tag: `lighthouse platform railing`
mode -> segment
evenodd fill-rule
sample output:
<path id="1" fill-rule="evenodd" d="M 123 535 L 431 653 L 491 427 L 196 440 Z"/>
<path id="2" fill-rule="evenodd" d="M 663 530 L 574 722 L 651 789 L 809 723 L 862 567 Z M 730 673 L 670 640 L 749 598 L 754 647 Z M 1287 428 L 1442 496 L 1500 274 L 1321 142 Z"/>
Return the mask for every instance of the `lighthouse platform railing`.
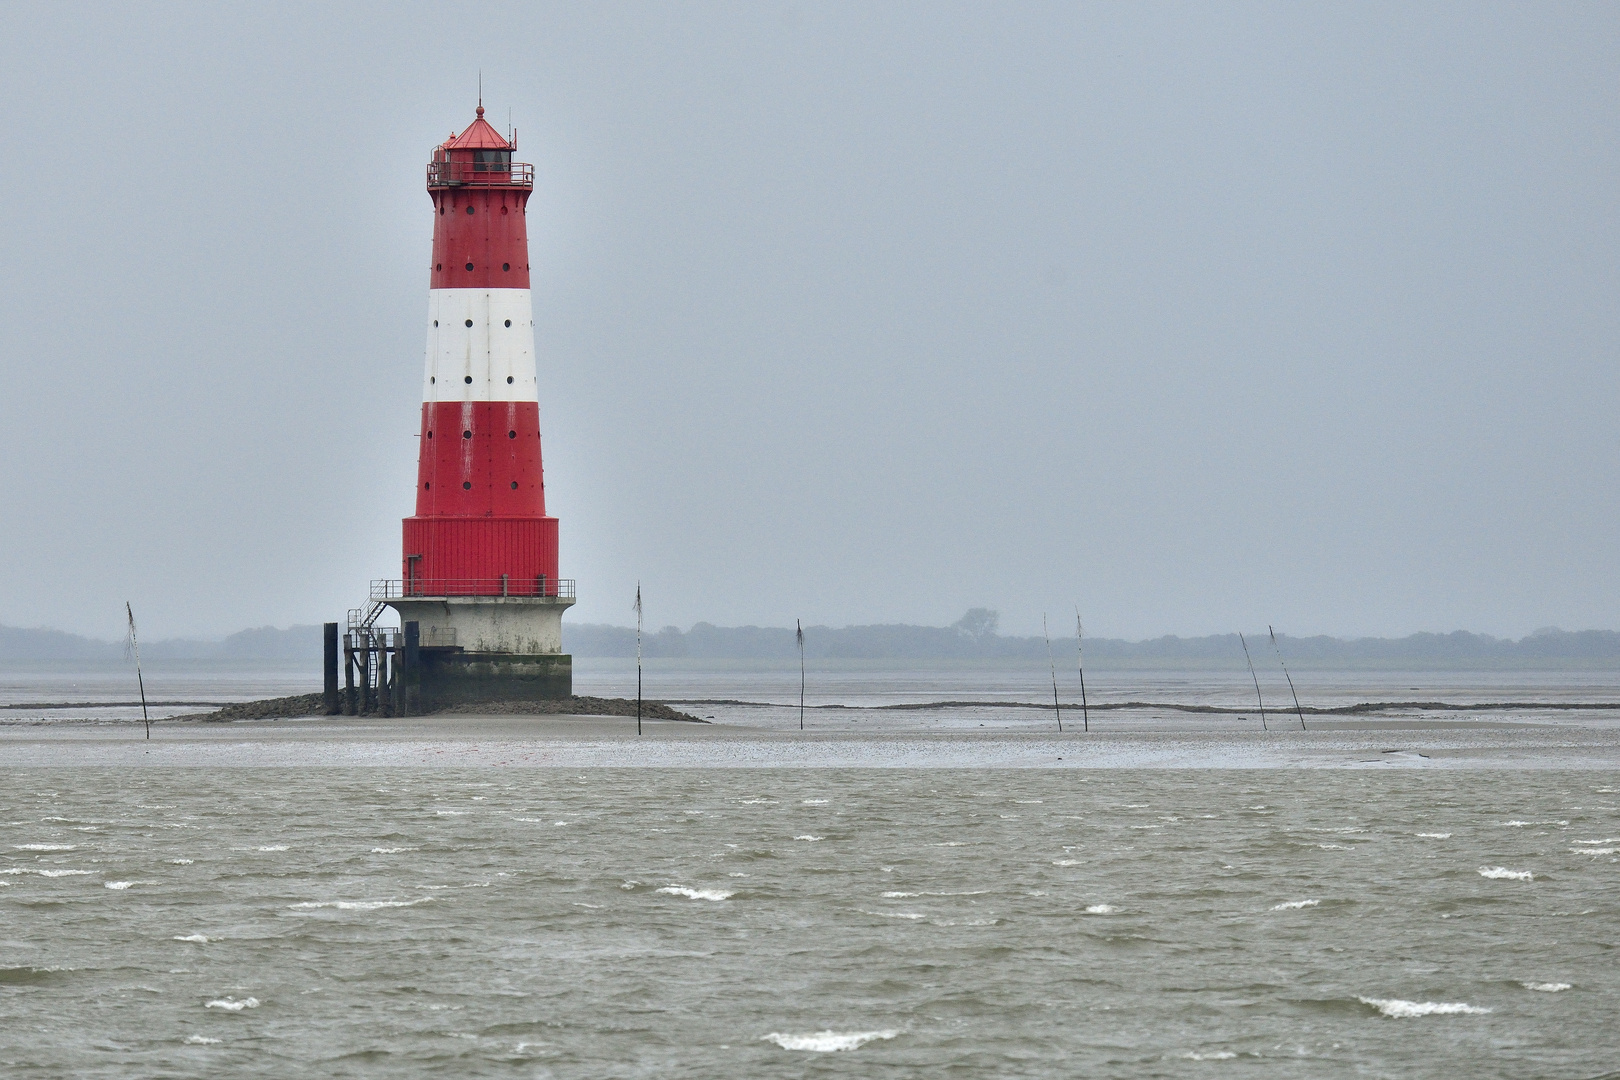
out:
<path id="1" fill-rule="evenodd" d="M 474 187 L 512 187 L 532 189 L 534 185 L 534 168 L 532 164 L 514 162 L 500 163 L 460 160 L 430 161 L 427 166 L 427 184 L 430 189 L 467 186 Z"/>
<path id="2" fill-rule="evenodd" d="M 575 580 L 543 576 L 527 577 L 503 575 L 496 578 L 441 578 L 379 579 L 371 581 L 370 600 L 375 603 L 401 599 L 428 599 L 446 597 L 486 597 L 575 599 Z"/>

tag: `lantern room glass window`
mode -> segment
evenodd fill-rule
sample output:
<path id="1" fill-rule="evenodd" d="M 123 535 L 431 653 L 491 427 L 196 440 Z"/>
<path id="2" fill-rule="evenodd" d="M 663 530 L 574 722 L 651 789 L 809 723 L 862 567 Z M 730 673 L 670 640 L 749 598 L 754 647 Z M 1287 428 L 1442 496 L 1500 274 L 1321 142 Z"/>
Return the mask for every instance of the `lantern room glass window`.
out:
<path id="1" fill-rule="evenodd" d="M 510 172 L 511 160 L 511 152 L 507 150 L 477 150 L 475 159 L 474 172 Z"/>

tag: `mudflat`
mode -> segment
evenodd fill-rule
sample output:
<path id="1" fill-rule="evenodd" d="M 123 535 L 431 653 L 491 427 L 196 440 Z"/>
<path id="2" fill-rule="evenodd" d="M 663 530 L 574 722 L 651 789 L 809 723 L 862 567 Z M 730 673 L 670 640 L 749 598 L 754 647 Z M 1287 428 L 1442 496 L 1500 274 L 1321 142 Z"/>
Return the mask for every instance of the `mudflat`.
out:
<path id="1" fill-rule="evenodd" d="M 150 741 L 138 721 L 19 723 L 0 726 L 0 766 L 280 766 L 315 767 L 390 766 L 590 767 L 1015 768 L 1347 768 L 1620 769 L 1620 721 L 1606 716 L 1563 716 L 1526 720 L 1491 718 L 1349 718 L 1315 722 L 1310 730 L 1260 730 L 1247 718 L 1146 717 L 1093 723 L 1090 732 L 1013 721 L 993 726 L 948 715 L 827 720 L 824 714 L 805 732 L 784 724 L 695 723 L 646 719 L 638 736 L 634 718 L 594 716 L 440 715 L 420 718 L 310 717 L 211 723 L 179 718 L 155 723 Z"/>

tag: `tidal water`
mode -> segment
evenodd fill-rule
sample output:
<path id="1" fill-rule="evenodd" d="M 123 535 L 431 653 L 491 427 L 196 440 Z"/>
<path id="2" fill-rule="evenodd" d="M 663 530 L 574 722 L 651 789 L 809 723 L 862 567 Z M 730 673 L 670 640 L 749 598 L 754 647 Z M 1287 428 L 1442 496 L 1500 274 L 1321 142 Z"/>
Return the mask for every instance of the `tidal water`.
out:
<path id="1" fill-rule="evenodd" d="M 678 769 L 658 770 L 15 768 L 0 771 L 0 1073 L 8 1077 L 267 1076 L 803 1077 L 1347 1076 L 1594 1077 L 1620 1068 L 1620 778 L 1611 772 L 1053 771 Z"/>
<path id="2" fill-rule="evenodd" d="M 867 721 L 921 729 L 1044 728 L 1052 725 L 1052 669 L 1044 664 L 977 662 L 895 662 L 823 661 L 809 670 L 805 688 L 811 728 L 844 729 Z M 1335 707 L 1370 701 L 1525 702 L 1524 709 L 1489 712 L 1489 718 L 1556 724 L 1595 716 L 1534 707 L 1571 702 L 1620 702 L 1620 669 L 1567 666 L 1529 669 L 1508 667 L 1443 670 L 1295 668 L 1292 673 L 1300 701 L 1307 706 Z M 721 724 L 784 728 L 797 726 L 799 667 L 774 661 L 696 661 L 657 659 L 646 664 L 642 688 L 649 699 L 694 702 L 680 707 Z M 0 661 L 0 727 L 57 722 L 137 723 L 141 715 L 132 665 L 110 661 Z M 317 658 L 304 666 L 280 661 L 164 661 L 147 666 L 144 680 L 153 718 L 209 711 L 221 703 L 317 692 L 321 686 Z M 1231 667 L 1088 668 L 1086 686 L 1093 704 L 1137 701 L 1216 705 L 1247 710 L 1257 705 L 1252 677 L 1240 658 Z M 633 658 L 575 658 L 574 687 L 582 695 L 634 698 L 638 681 Z M 1261 665 L 1258 677 L 1272 724 L 1289 727 L 1293 697 L 1279 666 Z M 1097 714 L 1104 729 L 1121 730 L 1168 721 L 1187 727 L 1189 714 L 1148 709 Z M 926 716 L 879 710 L 902 704 L 943 701 L 1039 703 L 1031 709 L 958 706 Z M 1055 672 L 1066 717 L 1072 724 L 1081 695 L 1077 672 L 1067 665 Z M 1207 726 L 1258 726 L 1259 708 L 1245 717 L 1201 721 Z M 1605 720 L 1620 720 L 1618 709 L 1601 714 Z"/>

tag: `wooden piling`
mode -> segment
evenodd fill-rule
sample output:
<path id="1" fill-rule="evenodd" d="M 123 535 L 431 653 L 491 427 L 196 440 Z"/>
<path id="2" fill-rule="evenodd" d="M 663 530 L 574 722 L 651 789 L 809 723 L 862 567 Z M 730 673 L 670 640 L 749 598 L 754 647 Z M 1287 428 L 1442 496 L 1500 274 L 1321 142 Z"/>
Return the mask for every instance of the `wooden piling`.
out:
<path id="1" fill-rule="evenodd" d="M 358 714 L 358 705 L 355 680 L 355 660 L 353 644 L 353 637 L 352 633 L 345 635 L 344 644 L 345 688 L 343 714 L 353 716 Z"/>
<path id="2" fill-rule="evenodd" d="M 340 711 L 340 705 L 338 689 L 338 623 L 328 622 L 323 625 L 323 674 L 324 678 L 323 697 L 323 709 L 325 715 L 337 715 Z"/>

